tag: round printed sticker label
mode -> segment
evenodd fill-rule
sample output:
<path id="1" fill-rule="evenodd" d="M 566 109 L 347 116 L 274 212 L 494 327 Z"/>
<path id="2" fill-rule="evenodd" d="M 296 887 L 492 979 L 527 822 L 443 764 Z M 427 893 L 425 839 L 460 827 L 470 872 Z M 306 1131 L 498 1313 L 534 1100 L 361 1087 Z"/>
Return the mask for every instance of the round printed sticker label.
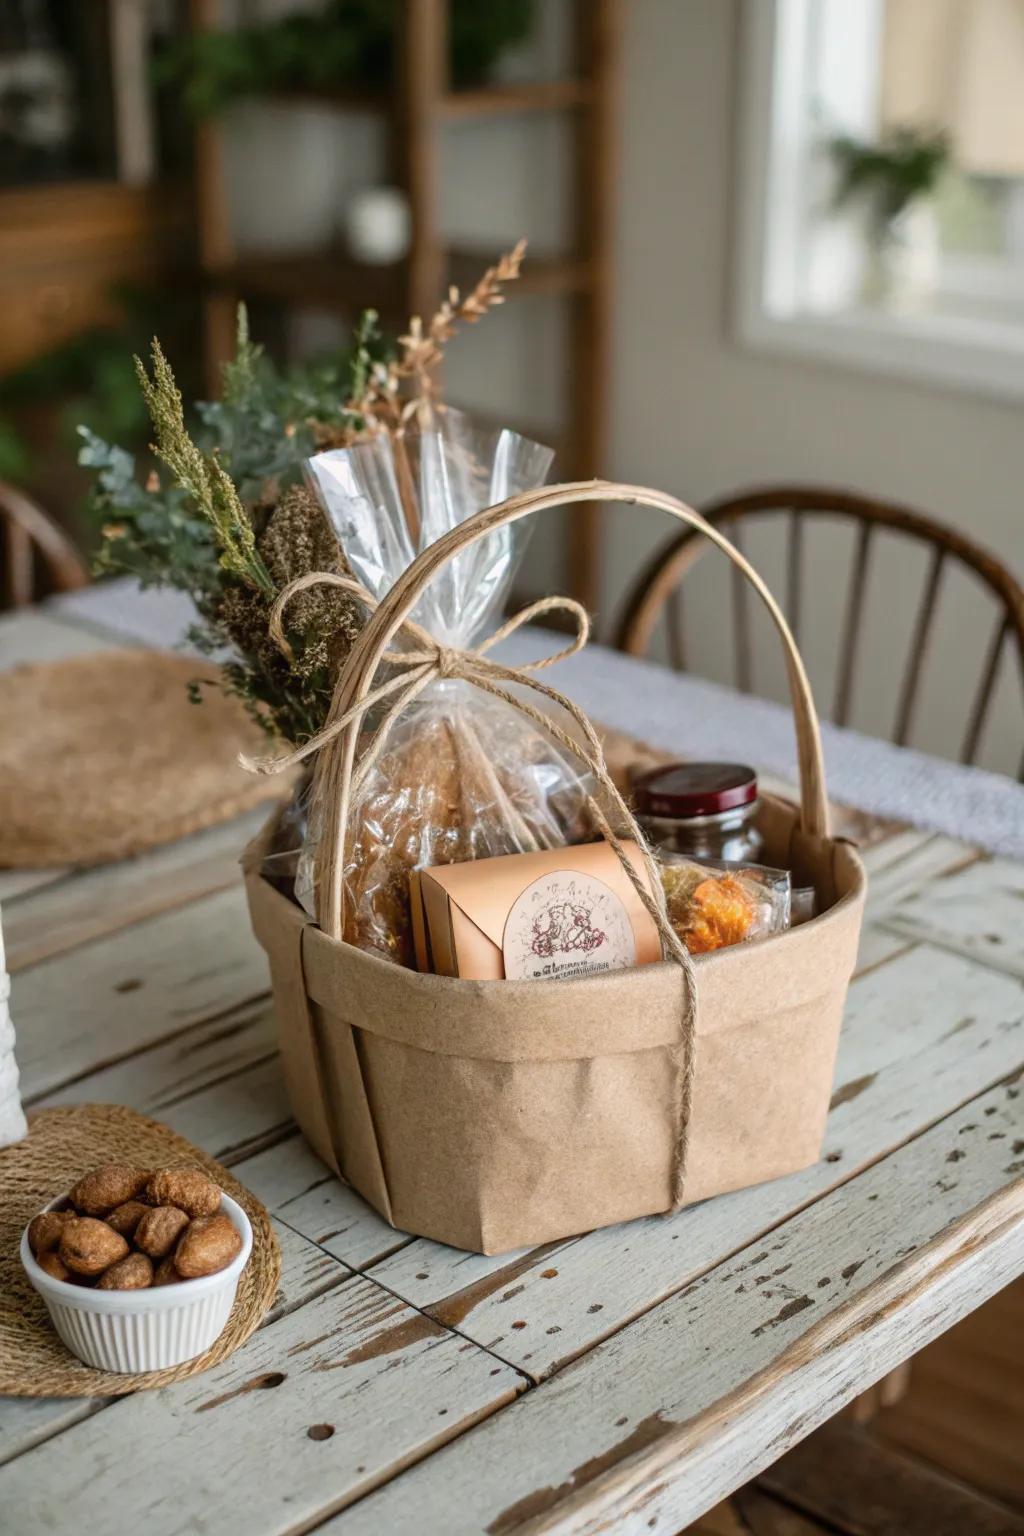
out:
<path id="1" fill-rule="evenodd" d="M 524 890 L 509 911 L 503 934 L 503 953 L 506 979 L 568 978 L 635 965 L 636 951 L 634 932 L 622 900 L 603 881 L 575 871 L 559 871 L 541 877 Z"/>

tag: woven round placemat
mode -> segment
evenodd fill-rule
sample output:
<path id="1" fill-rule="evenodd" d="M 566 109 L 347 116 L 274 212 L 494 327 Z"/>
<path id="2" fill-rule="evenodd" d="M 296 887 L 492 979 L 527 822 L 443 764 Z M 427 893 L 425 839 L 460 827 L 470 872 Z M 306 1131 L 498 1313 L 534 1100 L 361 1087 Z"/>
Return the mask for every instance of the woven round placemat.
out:
<path id="1" fill-rule="evenodd" d="M 0 1151 L 0 1394 L 31 1397 L 112 1396 L 165 1385 L 206 1370 L 229 1356 L 252 1334 L 274 1301 L 281 1270 L 278 1244 L 265 1208 L 217 1162 L 164 1126 L 120 1105 L 89 1104 L 36 1111 L 29 1115 L 29 1137 Z M 253 1247 L 227 1325 L 213 1346 L 201 1356 L 168 1369 L 135 1375 L 101 1372 L 77 1360 L 57 1337 L 42 1299 L 32 1288 L 20 1262 L 19 1247 L 24 1226 L 51 1200 L 65 1193 L 83 1172 L 106 1161 L 122 1161 L 153 1168 L 184 1163 L 199 1166 L 244 1208 L 253 1228 Z"/>
<path id="2" fill-rule="evenodd" d="M 218 669 L 185 657 L 147 650 L 108 650 L 49 663 L 23 665 L 0 674 L 0 865 L 19 868 L 109 862 L 209 827 L 283 794 L 281 782 L 244 772 L 237 760 L 238 752 L 266 751 L 265 738 L 237 700 L 225 697 L 217 687 L 203 687 L 201 704 L 191 704 L 187 691 L 189 680 L 215 681 Z"/>

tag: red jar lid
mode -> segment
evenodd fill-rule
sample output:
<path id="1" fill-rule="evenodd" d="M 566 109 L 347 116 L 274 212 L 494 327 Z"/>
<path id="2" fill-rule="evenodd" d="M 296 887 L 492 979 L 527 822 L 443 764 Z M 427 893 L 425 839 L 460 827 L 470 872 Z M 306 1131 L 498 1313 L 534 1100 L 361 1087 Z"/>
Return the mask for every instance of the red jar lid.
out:
<path id="1" fill-rule="evenodd" d="M 664 765 L 641 775 L 632 783 L 637 813 L 658 817 L 683 819 L 691 817 L 716 814 L 752 803 L 757 797 L 757 779 L 753 768 L 740 764 L 705 762 L 688 762 Z"/>

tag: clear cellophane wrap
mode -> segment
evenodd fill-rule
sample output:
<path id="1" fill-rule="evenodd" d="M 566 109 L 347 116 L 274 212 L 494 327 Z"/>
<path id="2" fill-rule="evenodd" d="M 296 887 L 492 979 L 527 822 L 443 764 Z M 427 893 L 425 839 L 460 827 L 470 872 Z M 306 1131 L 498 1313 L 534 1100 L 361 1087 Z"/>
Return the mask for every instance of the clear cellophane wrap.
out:
<path id="1" fill-rule="evenodd" d="M 412 702 L 389 732 L 385 746 L 354 792 L 345 875 L 345 940 L 406 965 L 414 965 L 409 910 L 409 873 L 418 868 L 560 846 L 583 839 L 590 831 L 585 808 L 590 778 L 545 730 L 507 703 L 458 678 L 439 678 Z M 480 429 L 454 409 L 435 413 L 428 428 L 411 428 L 396 440 L 385 433 L 349 448 L 324 452 L 308 462 L 308 474 L 354 576 L 378 602 L 419 552 L 473 513 L 545 482 L 552 452 L 507 430 Z M 497 626 L 526 542 L 517 528 L 504 527 L 468 547 L 445 565 L 411 617 L 442 646 L 471 650 Z M 296 878 L 296 895 L 314 915 L 312 870 L 318 830 L 315 813 L 307 825 Z"/>

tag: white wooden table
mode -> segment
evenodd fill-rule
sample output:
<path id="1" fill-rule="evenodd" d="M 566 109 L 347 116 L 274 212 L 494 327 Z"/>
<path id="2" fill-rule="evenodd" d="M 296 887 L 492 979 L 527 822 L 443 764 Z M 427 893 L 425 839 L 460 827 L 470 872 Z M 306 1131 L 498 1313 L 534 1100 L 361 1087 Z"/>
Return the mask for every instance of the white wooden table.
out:
<path id="1" fill-rule="evenodd" d="M 292 1128 L 277 1067 L 265 961 L 251 937 L 236 861 L 251 819 L 92 873 L 0 873 L 24 1089 L 33 1105 L 110 1099 L 158 1117 L 227 1163 L 273 1212 L 283 1251 L 282 1289 L 271 1316 L 243 1349 L 214 1371 L 161 1391 L 113 1401 L 0 1399 L 0 1526 L 13 1532 L 145 1531 L 147 1535 L 276 1536 L 313 1529 L 361 1536 L 678 1531 L 871 1384 L 1024 1271 L 1024 867 L 940 834 L 892 829 L 866 849 L 872 883 L 859 967 L 849 995 L 824 1158 L 811 1170 L 689 1209 L 499 1258 L 478 1258 L 396 1232 L 324 1170 Z M 68 654 L 105 643 L 80 625 L 36 613 L 0 622 L 0 663 Z"/>

